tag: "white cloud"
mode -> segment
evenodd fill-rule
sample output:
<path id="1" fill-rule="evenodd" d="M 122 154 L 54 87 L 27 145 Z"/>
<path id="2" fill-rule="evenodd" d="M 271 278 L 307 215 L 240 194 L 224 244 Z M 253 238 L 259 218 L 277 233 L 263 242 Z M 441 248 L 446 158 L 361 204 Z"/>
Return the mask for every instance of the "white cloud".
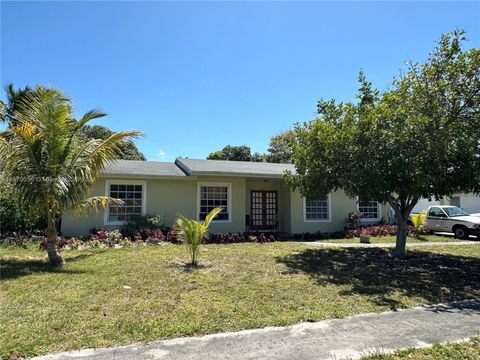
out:
<path id="1" fill-rule="evenodd" d="M 157 157 L 160 159 L 165 159 L 167 158 L 167 154 L 164 151 L 160 150 L 157 153 Z"/>

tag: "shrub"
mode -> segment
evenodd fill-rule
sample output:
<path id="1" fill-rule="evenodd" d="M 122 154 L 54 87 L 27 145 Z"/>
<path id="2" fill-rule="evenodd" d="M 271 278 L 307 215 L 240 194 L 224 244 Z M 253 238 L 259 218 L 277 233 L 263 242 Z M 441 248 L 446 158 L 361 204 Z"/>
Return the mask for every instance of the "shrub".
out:
<path id="1" fill-rule="evenodd" d="M 71 249 L 77 249 L 82 245 L 82 241 L 80 239 L 73 237 L 69 239 L 69 242 L 68 247 Z"/>
<path id="2" fill-rule="evenodd" d="M 25 232 L 14 232 L 6 234 L 1 234 L 5 236 L 5 237 L 0 238 L 0 244 L 8 246 L 16 246 L 26 248 L 31 245 L 36 245 L 40 243 L 45 237 L 43 231 L 27 231 Z"/>
<path id="3" fill-rule="evenodd" d="M 29 234 L 36 229 L 46 229 L 46 217 L 43 212 L 33 209 L 26 209 L 20 205 L 15 190 L 5 177 L 0 175 L 0 237 L 11 237 L 12 235 L 16 236 L 21 235 L 25 237 L 29 237 Z"/>
<path id="4" fill-rule="evenodd" d="M 179 241 L 176 235 L 174 230 L 172 229 L 168 229 L 167 232 L 166 236 L 166 240 L 169 242 L 176 243 L 180 242 Z"/>
<path id="5" fill-rule="evenodd" d="M 96 239 L 92 239 L 88 241 L 88 245 L 93 248 L 97 248 L 101 247 L 102 244 L 100 240 Z"/>
<path id="6" fill-rule="evenodd" d="M 146 242 L 149 244 L 159 244 L 165 242 L 165 238 L 151 237 L 150 237 L 146 239 Z"/>
<path id="7" fill-rule="evenodd" d="M 262 233 L 256 238 L 258 238 L 258 242 L 263 243 L 264 243 L 268 242 L 268 238 Z"/>
<path id="8" fill-rule="evenodd" d="M 165 239 L 165 234 L 164 236 L 163 232 L 161 228 L 147 229 L 143 229 L 142 230 L 138 232 L 141 236 L 141 239 L 146 240 L 149 238 L 156 238 L 162 241 Z M 136 240 L 140 240 L 138 237 L 138 235 L 136 235 Z"/>
<path id="9" fill-rule="evenodd" d="M 63 236 L 59 236 L 57 239 L 57 245 L 59 248 L 63 248 L 68 245 L 69 245 L 70 241 L 64 237 Z"/>
<path id="10" fill-rule="evenodd" d="M 363 213 L 358 211 L 353 211 L 353 212 L 348 214 L 347 221 L 346 220 L 347 228 L 350 229 L 354 229 L 360 227 L 361 223 L 361 218 L 363 217 Z"/>
<path id="11" fill-rule="evenodd" d="M 349 238 L 358 237 L 361 235 L 359 234 L 371 236 L 373 237 L 378 236 L 396 235 L 398 229 L 397 225 L 383 224 L 385 225 L 377 225 L 367 226 L 360 228 L 347 230 L 344 237 Z M 413 226 L 409 226 L 409 234 L 415 233 L 415 229 Z"/>
<path id="12" fill-rule="evenodd" d="M 126 237 L 124 239 L 120 241 L 120 245 L 123 247 L 128 247 L 132 246 L 132 242 Z"/>
<path id="13" fill-rule="evenodd" d="M 128 222 L 122 229 L 122 233 L 128 236 L 132 236 L 135 232 L 140 231 L 146 229 L 159 229 L 163 228 L 163 216 L 147 214 L 148 215 L 136 215 L 131 218 Z"/>

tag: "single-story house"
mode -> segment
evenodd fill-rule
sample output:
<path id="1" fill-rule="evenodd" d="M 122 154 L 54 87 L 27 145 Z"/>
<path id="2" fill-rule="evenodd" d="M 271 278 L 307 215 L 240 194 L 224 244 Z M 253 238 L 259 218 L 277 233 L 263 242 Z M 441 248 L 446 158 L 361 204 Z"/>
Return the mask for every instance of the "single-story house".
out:
<path id="1" fill-rule="evenodd" d="M 347 197 L 343 191 L 336 191 L 321 199 L 305 199 L 284 182 L 283 177 L 285 170 L 295 171 L 294 166 L 289 164 L 209 160 L 198 160 L 177 158 L 174 163 L 143 161 L 117 160 L 107 165 L 101 176 L 93 185 L 90 196 L 106 195 L 124 200 L 124 206 L 109 206 L 100 213 L 95 213 L 82 217 L 75 217 L 71 214 L 64 214 L 60 229 L 65 236 L 86 236 L 91 228 L 118 228 L 125 224 L 132 215 L 141 214 L 163 215 L 165 226 L 171 226 L 178 212 L 190 218 L 202 220 L 209 211 L 215 207 L 222 206 L 223 210 L 211 225 L 210 232 L 217 233 L 254 231 L 268 232 L 272 231 L 292 234 L 317 231 L 328 232 L 343 230 L 348 214 L 358 209 L 364 214 L 363 221 L 374 223 L 383 219 L 388 222 L 391 214 L 387 207 L 375 201 L 363 201 Z"/>

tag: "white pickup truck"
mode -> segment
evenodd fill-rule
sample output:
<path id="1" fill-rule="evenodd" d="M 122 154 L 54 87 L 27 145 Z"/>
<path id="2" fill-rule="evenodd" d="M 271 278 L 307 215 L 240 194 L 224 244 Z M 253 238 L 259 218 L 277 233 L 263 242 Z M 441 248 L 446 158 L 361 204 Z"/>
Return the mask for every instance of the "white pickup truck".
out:
<path id="1" fill-rule="evenodd" d="M 471 234 L 480 238 L 480 216 L 474 216 L 467 213 L 461 208 L 454 206 L 437 205 L 435 206 L 430 206 L 427 211 L 427 218 L 425 226 L 430 232 L 452 232 L 456 238 L 464 239 L 468 239 Z"/>

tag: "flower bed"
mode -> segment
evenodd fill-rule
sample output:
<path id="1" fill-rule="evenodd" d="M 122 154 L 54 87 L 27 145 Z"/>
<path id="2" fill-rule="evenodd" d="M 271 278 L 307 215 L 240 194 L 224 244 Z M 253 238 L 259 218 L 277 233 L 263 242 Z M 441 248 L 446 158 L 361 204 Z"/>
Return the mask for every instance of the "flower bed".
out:
<path id="1" fill-rule="evenodd" d="M 95 229 L 91 232 L 87 239 L 81 239 L 74 237 L 67 238 L 59 235 L 57 244 L 59 248 L 64 249 L 106 248 L 116 248 L 147 245 L 160 245 L 172 243 L 179 243 L 172 229 L 143 229 L 135 232 L 130 236 L 124 236 L 120 230 Z M 279 239 L 272 234 L 256 233 L 234 233 L 230 232 L 225 234 L 211 234 L 204 242 L 208 244 L 227 244 L 248 242 L 263 243 L 273 242 Z M 46 250 L 47 244 L 45 237 L 42 237 L 39 245 L 41 249 Z"/>
<path id="2" fill-rule="evenodd" d="M 207 240 L 206 238 L 206 243 L 224 244 L 239 243 L 247 242 L 262 243 L 266 243 L 276 241 L 279 239 L 274 235 L 272 234 L 266 234 L 258 232 L 254 232 L 250 233 L 247 232 L 243 233 L 230 232 L 225 234 L 211 234 Z"/>
<path id="3" fill-rule="evenodd" d="M 90 234 L 86 239 L 81 239 L 74 237 L 69 238 L 62 236 L 58 236 L 58 247 L 62 249 L 106 248 L 115 248 L 144 245 L 160 245 L 179 242 L 171 228 L 160 228 L 135 230 L 129 237 L 118 230 L 97 229 L 93 229 Z M 384 225 L 386 224 L 360 227 L 332 233 L 318 232 L 309 232 L 298 234 L 294 234 L 289 238 L 284 240 L 311 241 L 333 239 L 353 238 L 362 235 L 373 236 L 382 236 L 395 235 L 398 229 L 397 225 Z M 277 234 L 267 234 L 259 232 L 246 232 L 244 233 L 232 232 L 221 234 L 211 234 L 204 242 L 208 244 L 229 244 L 249 242 L 258 243 L 267 243 L 281 240 Z M 23 237 L 11 241 L 7 238 L 1 241 L 8 245 L 39 244 L 40 248 L 45 250 L 47 246 L 46 240 L 44 234 L 39 236 Z M 414 226 L 409 226 L 409 234 L 413 234 L 416 230 Z"/>
<path id="4" fill-rule="evenodd" d="M 385 224 L 381 225 L 376 225 L 361 227 L 353 229 L 349 229 L 345 231 L 344 236 L 345 238 L 349 238 L 358 237 L 361 235 L 371 236 L 372 237 L 379 236 L 396 235 L 398 229 L 398 225 L 392 225 Z M 416 228 L 413 226 L 409 226 L 408 231 L 410 235 L 416 232 Z"/>

